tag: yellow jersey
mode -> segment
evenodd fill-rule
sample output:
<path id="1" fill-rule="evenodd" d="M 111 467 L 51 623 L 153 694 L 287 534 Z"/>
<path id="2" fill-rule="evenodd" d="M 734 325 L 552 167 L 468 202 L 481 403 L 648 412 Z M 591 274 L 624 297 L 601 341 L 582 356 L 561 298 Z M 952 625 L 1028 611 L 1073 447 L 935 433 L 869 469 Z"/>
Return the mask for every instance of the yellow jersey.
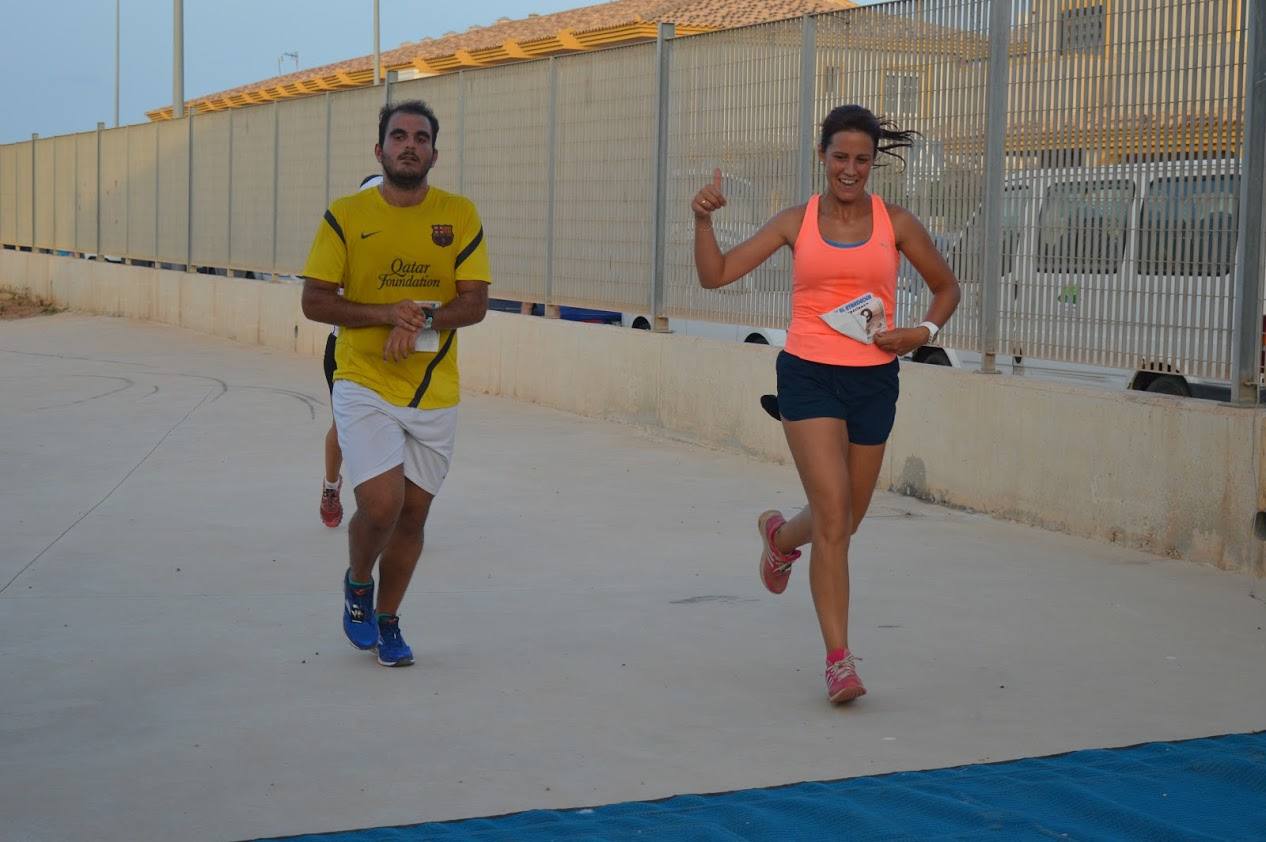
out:
<path id="1" fill-rule="evenodd" d="M 443 305 L 456 297 L 456 281 L 492 281 L 482 225 L 475 206 L 469 199 L 431 186 L 422 202 L 409 208 L 388 205 L 378 189 L 365 190 L 333 201 L 320 223 L 303 272 L 305 277 L 340 285 L 347 301 L 371 304 L 388 304 L 407 299 Z M 413 353 L 400 363 L 383 360 L 383 350 L 391 328 L 386 326 L 340 328 L 335 351 L 335 380 L 348 380 L 369 388 L 393 405 L 435 409 L 457 406 L 460 398 L 456 330 L 438 331 L 438 351 Z"/>

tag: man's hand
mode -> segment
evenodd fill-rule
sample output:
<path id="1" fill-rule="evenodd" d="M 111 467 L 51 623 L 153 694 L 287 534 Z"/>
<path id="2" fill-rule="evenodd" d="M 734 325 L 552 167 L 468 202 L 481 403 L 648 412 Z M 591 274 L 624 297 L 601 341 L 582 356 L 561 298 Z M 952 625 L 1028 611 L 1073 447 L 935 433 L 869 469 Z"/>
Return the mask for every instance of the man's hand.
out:
<path id="1" fill-rule="evenodd" d="M 419 330 L 413 330 L 397 326 L 392 329 L 384 346 L 383 357 L 384 361 L 397 362 L 405 361 L 413 351 Z"/>
<path id="2" fill-rule="evenodd" d="M 420 305 L 410 300 L 403 300 L 390 305 L 390 319 L 388 323 L 394 327 L 415 332 L 422 329 L 424 316 Z"/>
<path id="3" fill-rule="evenodd" d="M 910 328 L 899 328 L 888 331 L 883 331 L 875 335 L 875 345 L 883 350 L 898 356 L 902 356 L 926 344 L 930 339 L 930 332 L 927 328 L 921 326 Z"/>

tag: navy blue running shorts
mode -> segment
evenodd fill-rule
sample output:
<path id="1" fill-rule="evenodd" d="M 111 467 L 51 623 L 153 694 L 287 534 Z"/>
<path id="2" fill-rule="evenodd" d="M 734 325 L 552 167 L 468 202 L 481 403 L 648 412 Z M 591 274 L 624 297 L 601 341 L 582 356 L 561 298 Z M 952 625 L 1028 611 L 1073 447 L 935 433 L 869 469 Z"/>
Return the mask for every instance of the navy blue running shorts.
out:
<path id="1" fill-rule="evenodd" d="M 899 365 L 897 360 L 877 366 L 840 366 L 808 361 L 784 351 L 778 355 L 776 363 L 778 404 L 782 418 L 788 421 L 797 421 L 815 418 L 838 418 L 846 422 L 849 442 L 861 445 L 877 445 L 886 443 L 893 427 L 899 391 Z"/>

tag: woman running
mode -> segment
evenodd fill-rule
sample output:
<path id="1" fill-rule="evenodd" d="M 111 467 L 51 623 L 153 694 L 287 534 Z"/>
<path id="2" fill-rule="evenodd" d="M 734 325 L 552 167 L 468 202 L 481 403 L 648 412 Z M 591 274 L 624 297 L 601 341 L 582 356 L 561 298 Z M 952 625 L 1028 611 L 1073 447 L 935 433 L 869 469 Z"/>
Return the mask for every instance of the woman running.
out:
<path id="1" fill-rule="evenodd" d="M 833 109 L 822 124 L 819 151 L 826 175 L 826 191 L 779 213 L 749 239 L 723 255 L 710 225 L 712 214 L 725 205 L 720 169 L 690 203 L 695 219 L 695 262 L 701 286 L 715 290 L 746 276 L 784 245 L 793 249 L 792 318 L 784 351 L 777 356 L 777 402 L 788 443 L 809 504 L 788 522 L 779 511 L 767 511 L 757 519 L 762 542 L 760 576 L 767 590 L 782 594 L 801 547 L 811 543 L 809 581 L 825 647 L 827 695 L 834 704 L 849 701 L 865 694 L 848 641 L 850 539 L 862 521 L 877 483 L 886 442 L 893 426 L 899 389 L 897 358 L 931 341 L 954 312 L 961 298 L 957 280 L 919 220 L 906 210 L 866 191 L 869 174 L 879 154 L 901 159 L 895 150 L 912 146 L 913 131 L 903 131 L 857 104 Z M 933 293 L 925 321 L 914 327 L 896 328 L 893 321 L 899 260 L 904 254 Z"/>

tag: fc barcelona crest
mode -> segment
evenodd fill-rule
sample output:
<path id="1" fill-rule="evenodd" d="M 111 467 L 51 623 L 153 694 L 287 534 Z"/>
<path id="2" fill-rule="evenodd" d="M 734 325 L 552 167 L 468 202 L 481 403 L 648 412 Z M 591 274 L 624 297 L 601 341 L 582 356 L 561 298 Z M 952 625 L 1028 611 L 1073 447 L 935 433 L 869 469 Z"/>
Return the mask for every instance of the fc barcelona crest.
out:
<path id="1" fill-rule="evenodd" d="M 445 224 L 432 225 L 432 239 L 435 244 L 441 247 L 445 247 L 451 245 L 454 239 L 453 226 Z"/>

